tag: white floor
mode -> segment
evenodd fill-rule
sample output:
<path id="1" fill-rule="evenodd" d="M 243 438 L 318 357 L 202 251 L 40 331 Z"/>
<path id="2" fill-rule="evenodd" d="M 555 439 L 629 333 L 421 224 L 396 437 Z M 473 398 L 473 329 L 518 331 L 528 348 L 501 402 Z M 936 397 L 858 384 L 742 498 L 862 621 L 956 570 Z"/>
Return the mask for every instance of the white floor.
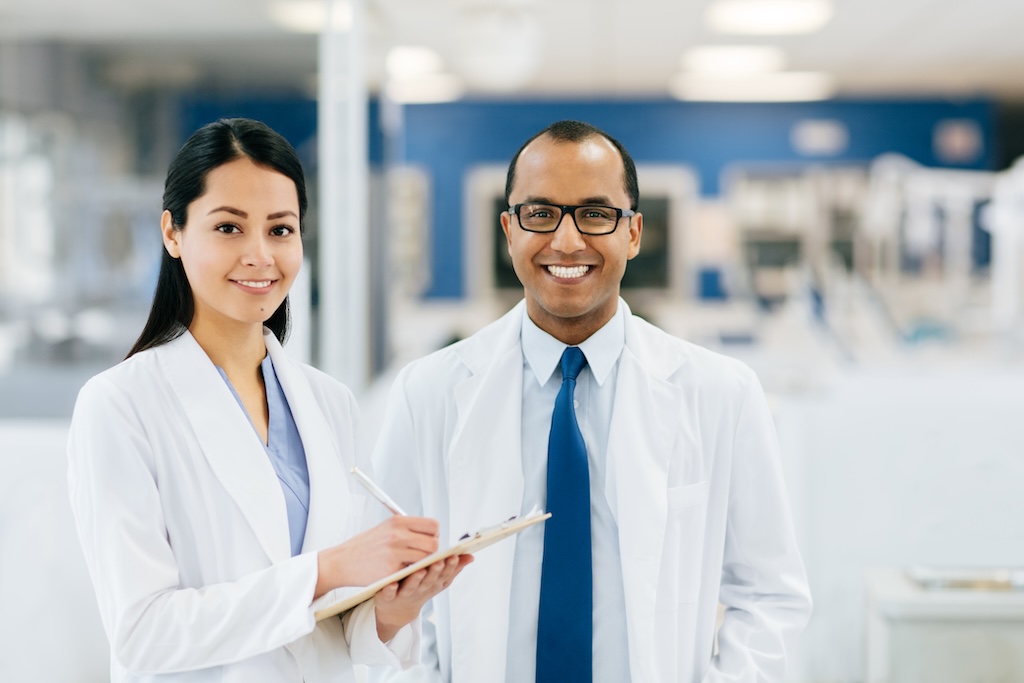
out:
<path id="1" fill-rule="evenodd" d="M 70 683 L 98 683 L 109 680 L 108 648 L 74 527 L 67 495 L 65 449 L 67 426 L 64 420 L 0 421 L 0 553 L 0 682 L 32 681 Z"/>

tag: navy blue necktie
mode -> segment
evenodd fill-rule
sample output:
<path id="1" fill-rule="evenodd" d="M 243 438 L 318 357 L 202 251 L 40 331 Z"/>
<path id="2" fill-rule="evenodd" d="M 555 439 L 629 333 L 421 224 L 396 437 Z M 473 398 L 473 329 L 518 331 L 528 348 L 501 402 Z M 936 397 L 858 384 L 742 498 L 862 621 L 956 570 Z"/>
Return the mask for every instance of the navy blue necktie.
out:
<path id="1" fill-rule="evenodd" d="M 576 378 L 587 362 L 579 347 L 567 347 L 561 359 L 562 384 L 556 399 L 549 438 L 547 472 L 547 510 L 553 515 L 545 524 L 539 611 L 536 678 L 537 683 L 571 683 L 592 681 L 592 582 L 589 468 L 585 444 L 576 419 L 574 401 Z"/>

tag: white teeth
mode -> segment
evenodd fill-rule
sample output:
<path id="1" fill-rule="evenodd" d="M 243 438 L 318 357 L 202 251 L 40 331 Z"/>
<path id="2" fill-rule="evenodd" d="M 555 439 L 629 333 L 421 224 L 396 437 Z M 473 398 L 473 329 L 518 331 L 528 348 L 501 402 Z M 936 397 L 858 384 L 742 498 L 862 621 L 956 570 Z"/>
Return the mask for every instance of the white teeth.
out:
<path id="1" fill-rule="evenodd" d="M 565 279 L 569 279 L 581 277 L 589 271 L 590 266 L 586 265 L 581 265 L 569 267 L 550 265 L 546 267 L 550 273 L 556 277 Z"/>
<path id="2" fill-rule="evenodd" d="M 252 281 L 238 280 L 237 282 L 242 285 L 254 288 L 264 288 L 269 287 L 272 282 L 271 280 L 256 281 Z"/>

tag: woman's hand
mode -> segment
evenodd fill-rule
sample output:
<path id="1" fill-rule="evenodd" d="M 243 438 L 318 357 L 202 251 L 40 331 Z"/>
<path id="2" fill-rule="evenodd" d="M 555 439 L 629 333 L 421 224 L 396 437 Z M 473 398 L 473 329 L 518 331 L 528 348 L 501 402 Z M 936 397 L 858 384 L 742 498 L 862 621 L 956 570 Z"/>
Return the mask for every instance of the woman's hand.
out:
<path id="1" fill-rule="evenodd" d="M 435 595 L 448 587 L 465 566 L 473 561 L 473 555 L 462 555 L 449 557 L 412 574 L 399 582 L 391 584 L 382 589 L 374 598 L 378 636 L 382 642 L 389 642 L 401 628 L 415 619 L 425 603 Z"/>
<path id="2" fill-rule="evenodd" d="M 374 527 L 355 536 L 342 544 L 320 551 L 318 555 L 318 577 L 314 599 L 340 586 L 366 586 L 435 552 L 438 548 L 438 524 L 436 520 L 420 517 L 394 516 Z"/>

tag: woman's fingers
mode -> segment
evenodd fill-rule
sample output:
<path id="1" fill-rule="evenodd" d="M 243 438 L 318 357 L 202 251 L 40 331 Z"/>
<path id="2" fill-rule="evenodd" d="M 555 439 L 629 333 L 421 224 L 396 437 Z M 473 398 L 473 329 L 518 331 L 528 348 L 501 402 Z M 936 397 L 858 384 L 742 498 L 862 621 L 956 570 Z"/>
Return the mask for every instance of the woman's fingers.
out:
<path id="1" fill-rule="evenodd" d="M 457 573 L 459 565 L 459 560 L 458 556 L 451 556 L 444 562 L 437 578 L 437 582 L 441 589 L 446 588 L 454 578 Z"/>
<path id="2" fill-rule="evenodd" d="M 454 567 L 449 572 L 442 587 L 442 590 L 447 589 L 464 568 L 474 561 L 474 557 L 471 555 L 462 555 L 455 558 Z"/>
<path id="3" fill-rule="evenodd" d="M 428 518 L 408 517 L 392 517 L 381 525 L 389 543 L 398 551 L 406 555 L 403 559 L 407 562 L 416 561 L 438 550 L 438 524 L 436 520 Z"/>
<path id="4" fill-rule="evenodd" d="M 449 558 L 449 562 L 443 577 L 443 581 L 442 590 L 448 588 L 464 567 L 471 563 L 474 559 L 472 555 L 462 555 L 453 558 Z"/>
<path id="5" fill-rule="evenodd" d="M 472 555 L 451 556 L 445 560 L 441 560 L 403 580 L 399 589 L 398 597 L 402 599 L 416 599 L 425 601 L 450 586 L 457 575 L 461 572 L 462 568 L 472 561 Z"/>
<path id="6" fill-rule="evenodd" d="M 473 561 L 472 555 L 461 555 L 441 560 L 412 574 L 399 583 L 390 584 L 376 595 L 376 614 L 378 634 L 383 640 L 389 640 L 400 628 L 414 620 L 425 603 L 432 597 L 448 587 L 463 568 Z"/>
<path id="7" fill-rule="evenodd" d="M 418 571 L 401 581 L 399 587 L 399 596 L 403 598 L 417 595 L 421 586 L 427 578 L 430 572 L 429 567 Z"/>
<path id="8" fill-rule="evenodd" d="M 379 591 L 376 597 L 378 602 L 391 602 L 397 597 L 399 589 L 399 583 L 396 582 L 388 585 Z"/>

